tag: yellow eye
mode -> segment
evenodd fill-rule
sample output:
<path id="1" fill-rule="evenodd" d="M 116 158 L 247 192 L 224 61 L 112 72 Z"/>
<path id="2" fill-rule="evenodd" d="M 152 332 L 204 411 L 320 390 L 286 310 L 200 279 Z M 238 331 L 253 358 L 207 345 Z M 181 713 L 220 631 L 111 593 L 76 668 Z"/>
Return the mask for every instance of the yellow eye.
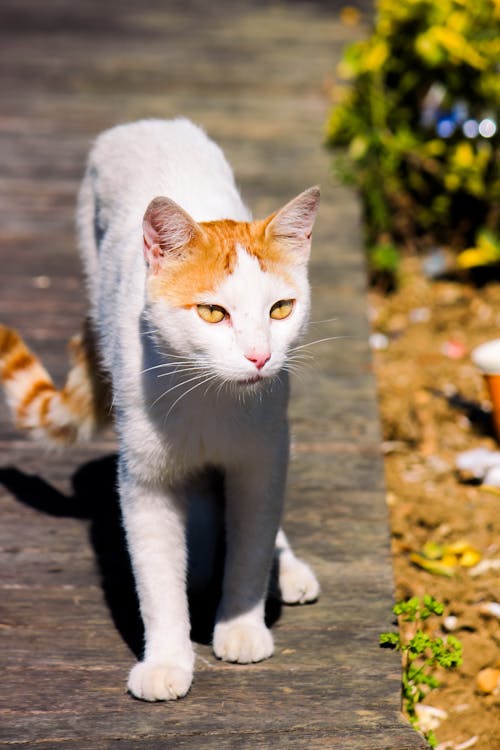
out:
<path id="1" fill-rule="evenodd" d="M 272 307 L 270 311 L 270 318 L 277 320 L 282 320 L 288 317 L 292 312 L 295 300 L 291 299 L 286 300 L 281 300 L 275 303 Z"/>
<path id="2" fill-rule="evenodd" d="M 217 305 L 199 304 L 197 308 L 198 315 L 205 321 L 209 323 L 218 323 L 222 321 L 228 314 L 225 309 Z"/>

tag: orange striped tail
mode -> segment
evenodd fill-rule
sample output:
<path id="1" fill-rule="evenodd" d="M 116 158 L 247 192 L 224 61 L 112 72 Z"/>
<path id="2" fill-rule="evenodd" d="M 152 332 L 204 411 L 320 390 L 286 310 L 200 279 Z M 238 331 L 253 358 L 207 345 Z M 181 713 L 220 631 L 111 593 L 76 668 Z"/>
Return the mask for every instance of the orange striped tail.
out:
<path id="1" fill-rule="evenodd" d="M 50 376 L 36 356 L 27 346 L 17 332 L 0 324 L 0 380 L 4 386 L 7 402 L 17 427 L 28 431 L 31 437 L 59 447 L 90 439 L 108 420 L 110 411 L 107 384 L 102 375 L 95 352 L 94 339 L 89 325 L 85 326 L 83 334 L 72 338 L 69 347 L 72 364 L 64 387 L 57 390 Z"/>

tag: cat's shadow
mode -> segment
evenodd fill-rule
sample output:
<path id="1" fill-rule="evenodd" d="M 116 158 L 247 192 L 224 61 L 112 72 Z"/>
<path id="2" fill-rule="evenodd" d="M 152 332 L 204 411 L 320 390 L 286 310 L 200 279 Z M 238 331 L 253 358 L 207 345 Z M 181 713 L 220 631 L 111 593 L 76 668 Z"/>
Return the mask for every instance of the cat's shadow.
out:
<path id="1" fill-rule="evenodd" d="M 117 458 L 115 454 L 83 464 L 72 476 L 72 494 L 68 497 L 39 476 L 27 474 L 14 467 L 0 468 L 0 482 L 21 502 L 41 512 L 58 517 L 70 517 L 90 521 L 89 535 L 99 569 L 102 589 L 115 626 L 123 639 L 138 658 L 142 656 L 143 642 L 143 629 L 130 561 L 121 520 L 117 490 Z M 190 586 L 189 601 L 191 621 L 191 637 L 197 643 L 210 644 L 218 603 L 220 598 L 224 552 L 223 541 L 219 540 L 216 552 L 212 557 L 210 576 L 203 576 L 203 586 Z M 266 622 L 270 627 L 279 617 L 281 608 L 276 599 L 272 598 L 267 601 Z M 190 575 L 194 566 L 198 568 L 204 563 L 190 551 Z M 188 543 L 188 549 L 199 545 L 193 544 Z M 194 573 L 189 579 L 198 577 Z M 273 569 L 272 578 L 277 576 Z"/>

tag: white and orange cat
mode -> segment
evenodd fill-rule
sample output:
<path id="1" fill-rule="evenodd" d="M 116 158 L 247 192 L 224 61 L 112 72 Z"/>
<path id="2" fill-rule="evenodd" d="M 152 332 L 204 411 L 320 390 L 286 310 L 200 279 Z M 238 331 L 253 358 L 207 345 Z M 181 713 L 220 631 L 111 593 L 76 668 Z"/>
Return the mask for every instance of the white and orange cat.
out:
<path id="1" fill-rule="evenodd" d="M 227 662 L 253 663 L 273 655 L 273 638 L 264 621 L 264 607 L 273 554 L 278 558 L 281 599 L 292 604 L 315 600 L 320 589 L 311 568 L 295 557 L 280 526 L 289 449 L 287 420 L 288 370 L 294 360 L 294 348 L 308 321 L 310 298 L 307 271 L 312 229 L 319 202 L 319 190 L 311 187 L 265 220 L 253 221 L 236 188 L 232 172 L 220 149 L 197 127 L 183 118 L 170 121 L 146 120 L 113 128 L 99 136 L 92 150 L 79 198 L 78 229 L 90 300 L 90 318 L 84 336 L 72 342 L 74 364 L 64 389 L 57 390 L 47 372 L 14 331 L 0 326 L 0 366 L 7 399 L 19 426 L 46 442 L 67 443 L 92 436 L 106 410 L 106 377 L 111 384 L 113 413 L 119 440 L 119 487 L 123 519 L 145 630 L 144 658 L 132 668 L 127 685 L 134 696 L 150 701 L 173 699 L 186 695 L 192 682 L 194 663 L 186 590 L 186 523 L 190 486 L 210 466 L 224 473 L 226 548 L 223 588 L 213 635 L 213 653 Z"/>

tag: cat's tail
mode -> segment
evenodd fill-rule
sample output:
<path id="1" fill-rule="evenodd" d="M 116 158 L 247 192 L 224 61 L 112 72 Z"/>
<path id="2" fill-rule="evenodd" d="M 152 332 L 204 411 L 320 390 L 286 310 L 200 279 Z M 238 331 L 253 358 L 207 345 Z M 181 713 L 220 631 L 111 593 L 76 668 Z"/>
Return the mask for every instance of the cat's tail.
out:
<path id="1" fill-rule="evenodd" d="M 50 376 L 37 357 L 27 346 L 16 331 L 0 324 L 0 380 L 3 384 L 8 405 L 17 427 L 28 431 L 31 437 L 51 446 L 63 447 L 78 442 L 88 440 L 110 420 L 109 386 L 102 373 L 95 348 L 95 339 L 90 324 L 86 323 L 82 334 L 71 338 L 69 345 L 71 365 L 65 385 L 61 389 L 57 389 Z"/>

